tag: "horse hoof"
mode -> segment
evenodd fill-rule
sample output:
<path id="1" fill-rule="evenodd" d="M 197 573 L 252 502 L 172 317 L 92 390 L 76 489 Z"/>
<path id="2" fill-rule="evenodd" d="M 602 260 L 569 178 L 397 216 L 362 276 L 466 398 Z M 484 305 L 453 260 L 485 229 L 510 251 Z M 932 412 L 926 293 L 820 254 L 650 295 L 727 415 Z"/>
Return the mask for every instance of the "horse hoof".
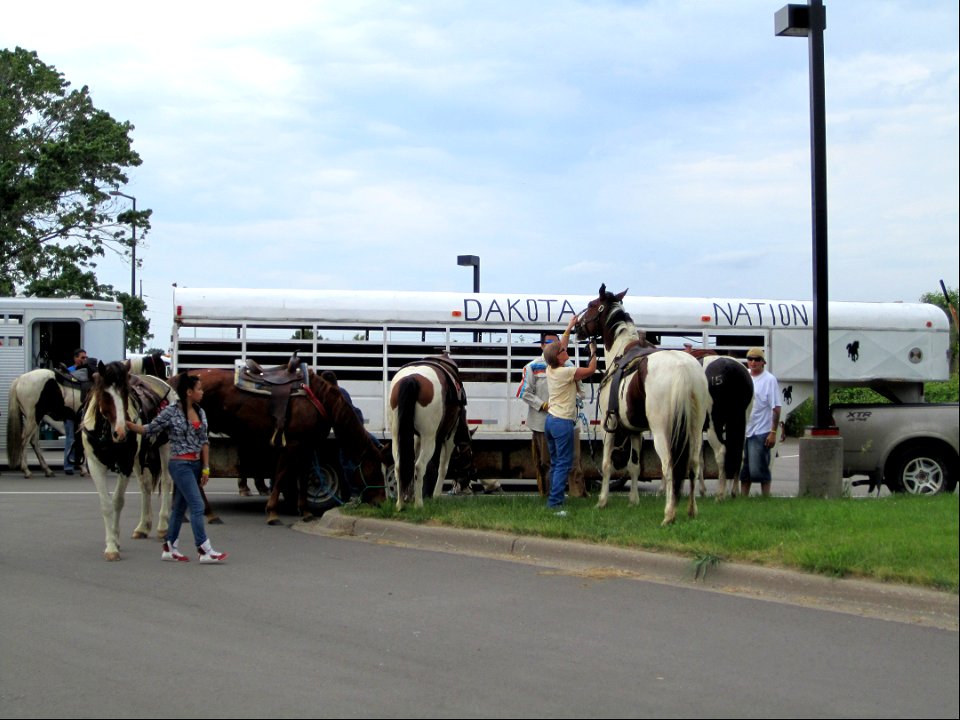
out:
<path id="1" fill-rule="evenodd" d="M 305 513 L 301 515 L 301 522 L 311 522 L 316 520 L 317 518 L 316 516 L 310 513 Z"/>
<path id="2" fill-rule="evenodd" d="M 220 517 L 215 515 L 212 515 L 205 518 L 207 523 L 214 525 L 224 524 L 224 521 Z"/>
<path id="3" fill-rule="evenodd" d="M 150 534 L 139 531 L 134 531 L 131 537 L 133 539 L 145 539 L 149 537 Z"/>
<path id="4" fill-rule="evenodd" d="M 251 492 L 250 492 L 249 488 L 240 488 L 239 491 L 239 495 L 242 497 L 247 497 L 251 496 Z"/>
<path id="5" fill-rule="evenodd" d="M 120 560 L 120 556 L 119 552 L 115 552 L 111 551 L 112 552 L 104 552 L 104 559 L 109 562 L 118 561 Z"/>

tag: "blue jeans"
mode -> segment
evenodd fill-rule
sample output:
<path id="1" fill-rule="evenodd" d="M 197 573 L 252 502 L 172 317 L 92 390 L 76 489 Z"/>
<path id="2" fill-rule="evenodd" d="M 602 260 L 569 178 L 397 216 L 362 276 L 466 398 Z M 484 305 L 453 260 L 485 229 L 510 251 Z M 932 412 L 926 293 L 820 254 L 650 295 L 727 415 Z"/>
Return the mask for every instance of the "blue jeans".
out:
<path id="1" fill-rule="evenodd" d="M 766 434 L 746 437 L 743 463 L 740 474 L 740 480 L 744 482 L 770 483 L 772 479 L 770 468 L 770 448 L 765 447 Z"/>
<path id="2" fill-rule="evenodd" d="M 73 448 L 75 440 L 75 421 L 71 418 L 63 420 L 64 430 L 64 443 L 63 466 L 65 471 L 73 469 L 74 461 L 74 457 Z"/>
<path id="3" fill-rule="evenodd" d="M 558 507 L 563 504 L 567 478 L 573 464 L 574 452 L 574 439 L 575 421 L 558 418 L 548 414 L 545 424 L 545 435 L 547 440 L 551 463 L 551 484 L 547 504 L 548 508 Z"/>
<path id="4" fill-rule="evenodd" d="M 200 493 L 199 484 L 201 469 L 201 461 L 180 460 L 170 459 L 169 468 L 174 485 L 174 495 L 166 540 L 172 543 L 178 539 L 185 513 L 189 507 L 190 514 L 190 522 L 194 537 L 196 547 L 201 546 L 207 539 L 204 522 L 204 504 Z"/>

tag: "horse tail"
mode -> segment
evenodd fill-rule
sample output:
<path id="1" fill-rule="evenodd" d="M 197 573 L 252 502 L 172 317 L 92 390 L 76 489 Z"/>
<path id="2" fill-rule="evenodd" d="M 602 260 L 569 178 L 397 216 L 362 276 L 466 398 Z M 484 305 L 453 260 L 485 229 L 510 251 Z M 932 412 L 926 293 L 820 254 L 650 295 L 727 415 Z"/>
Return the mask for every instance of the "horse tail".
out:
<path id="1" fill-rule="evenodd" d="M 7 422 L 7 441 L 8 467 L 12 469 L 21 467 L 23 449 L 22 444 L 23 423 L 20 404 L 17 392 L 18 377 L 12 383 L 9 390 Z"/>
<path id="2" fill-rule="evenodd" d="M 739 479 L 739 472 L 741 467 L 747 427 L 752 412 L 753 398 L 753 382 L 750 375 L 739 362 L 735 362 L 734 370 L 739 381 L 731 385 L 736 390 L 738 402 L 733 402 L 733 411 L 727 421 L 725 471 L 728 478 L 735 480 Z"/>
<path id="3" fill-rule="evenodd" d="M 419 396 L 420 387 L 416 378 L 409 376 L 401 380 L 398 388 L 397 403 L 395 411 L 397 416 L 396 429 L 397 434 L 393 441 L 397 443 L 397 455 L 398 459 L 397 476 L 400 492 L 405 492 L 412 484 L 414 477 L 415 460 L 414 451 L 415 419 L 416 406 Z"/>
<path id="4" fill-rule="evenodd" d="M 705 417 L 709 407 L 709 394 L 706 378 L 699 364 L 695 360 L 693 365 L 685 363 L 679 367 L 671 387 L 669 402 L 671 414 L 674 420 L 670 439 L 673 474 L 673 489 L 676 497 L 680 496 L 683 483 L 690 475 L 695 447 L 698 454 L 702 440 L 698 442 L 698 434 L 702 435 Z"/>

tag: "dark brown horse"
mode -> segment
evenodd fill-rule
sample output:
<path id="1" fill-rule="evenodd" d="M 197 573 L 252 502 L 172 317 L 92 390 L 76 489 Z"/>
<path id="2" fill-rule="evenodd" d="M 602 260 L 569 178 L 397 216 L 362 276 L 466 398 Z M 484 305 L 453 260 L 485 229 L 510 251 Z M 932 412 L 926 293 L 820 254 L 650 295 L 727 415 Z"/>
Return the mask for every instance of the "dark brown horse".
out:
<path id="1" fill-rule="evenodd" d="M 303 519 L 312 518 L 307 506 L 307 485 L 305 481 L 305 471 L 315 449 L 324 442 L 332 427 L 342 451 L 357 466 L 352 478 L 346 478 L 363 502 L 378 503 L 385 499 L 384 460 L 380 450 L 370 438 L 351 407 L 346 403 L 338 389 L 310 371 L 308 375 L 310 385 L 302 387 L 303 393 L 291 395 L 287 408 L 283 431 L 278 433 L 270 409 L 270 397 L 237 388 L 234 370 L 216 369 L 201 369 L 188 372 L 201 378 L 204 392 L 202 403 L 211 431 L 226 433 L 239 445 L 266 453 L 269 449 L 275 456 L 272 488 L 266 507 L 268 524 L 280 524 L 277 508 L 281 488 L 298 488 L 298 509 Z"/>
<path id="2" fill-rule="evenodd" d="M 402 366 L 393 379 L 390 392 L 390 419 L 393 438 L 393 455 L 398 481 L 397 510 L 401 510 L 404 502 L 412 498 L 416 507 L 423 507 L 423 494 L 439 496 L 451 461 L 455 458 L 457 474 L 464 474 L 467 486 L 476 476 L 471 445 L 471 433 L 468 429 L 466 417 L 466 398 L 456 363 L 447 356 L 433 356 Z"/>
<path id="3" fill-rule="evenodd" d="M 731 496 L 739 495 L 739 477 L 745 442 L 746 429 L 751 413 L 754 393 L 752 380 L 749 371 L 735 358 L 718 355 L 713 350 L 694 350 L 690 353 L 702 363 L 707 380 L 713 407 L 708 415 L 707 443 L 713 451 L 718 468 L 718 486 L 716 500 L 724 500 L 727 495 L 727 479 L 731 482 Z M 705 494 L 705 488 L 702 464 L 699 479 L 701 497 Z"/>

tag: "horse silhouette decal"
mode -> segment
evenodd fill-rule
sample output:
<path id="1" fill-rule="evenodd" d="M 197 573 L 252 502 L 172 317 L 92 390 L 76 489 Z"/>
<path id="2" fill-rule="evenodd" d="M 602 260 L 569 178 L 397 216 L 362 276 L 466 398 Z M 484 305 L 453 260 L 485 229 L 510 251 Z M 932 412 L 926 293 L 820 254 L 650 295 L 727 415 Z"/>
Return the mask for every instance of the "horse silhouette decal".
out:
<path id="1" fill-rule="evenodd" d="M 847 350 L 849 359 L 854 362 L 857 362 L 859 357 L 859 341 L 854 341 L 847 344 L 846 348 Z"/>

